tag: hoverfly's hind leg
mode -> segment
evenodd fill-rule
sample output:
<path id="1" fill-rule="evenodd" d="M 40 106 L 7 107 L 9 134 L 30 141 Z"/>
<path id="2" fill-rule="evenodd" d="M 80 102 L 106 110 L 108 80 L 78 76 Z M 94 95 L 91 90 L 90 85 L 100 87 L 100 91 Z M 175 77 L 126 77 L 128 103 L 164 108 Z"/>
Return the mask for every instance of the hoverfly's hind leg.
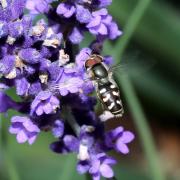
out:
<path id="1" fill-rule="evenodd" d="M 108 70 L 109 78 L 113 79 L 113 74 L 117 72 L 118 69 L 118 73 L 123 74 L 121 75 L 125 74 L 122 72 L 127 71 L 128 71 L 127 66 L 128 65 L 122 64 L 118 64 L 111 66 Z"/>
<path id="2" fill-rule="evenodd" d="M 124 109 L 122 108 L 121 112 L 120 112 L 116 114 L 114 114 L 107 109 L 106 110 L 103 106 L 104 112 L 103 110 L 103 115 L 102 113 L 99 117 L 102 122 L 109 121 L 107 120 L 113 119 L 117 119 L 122 118 L 122 117 L 124 113 Z"/>

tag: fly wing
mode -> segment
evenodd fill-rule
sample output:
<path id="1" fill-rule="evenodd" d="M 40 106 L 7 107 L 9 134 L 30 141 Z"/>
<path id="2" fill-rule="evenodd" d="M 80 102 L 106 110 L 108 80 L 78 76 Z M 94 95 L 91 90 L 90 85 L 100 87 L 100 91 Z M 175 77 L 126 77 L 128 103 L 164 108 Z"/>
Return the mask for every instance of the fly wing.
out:
<path id="1" fill-rule="evenodd" d="M 59 90 L 61 94 L 68 91 L 69 92 L 74 93 L 79 91 L 79 93 L 82 89 L 84 85 L 84 82 L 85 84 L 88 80 L 87 79 L 83 79 L 76 77 L 69 79 L 62 83 L 53 83 L 49 84 L 48 89 L 50 91 L 53 93 L 59 93 Z"/>
<path id="2" fill-rule="evenodd" d="M 108 70 L 110 78 L 113 74 L 125 75 L 123 74 L 135 76 L 141 75 L 147 72 L 148 71 L 149 71 L 154 67 L 155 63 L 155 61 L 151 59 L 151 60 L 146 61 L 143 59 L 138 60 L 136 59 L 138 58 L 134 59 L 130 61 L 125 60 L 121 63 L 111 66 Z"/>

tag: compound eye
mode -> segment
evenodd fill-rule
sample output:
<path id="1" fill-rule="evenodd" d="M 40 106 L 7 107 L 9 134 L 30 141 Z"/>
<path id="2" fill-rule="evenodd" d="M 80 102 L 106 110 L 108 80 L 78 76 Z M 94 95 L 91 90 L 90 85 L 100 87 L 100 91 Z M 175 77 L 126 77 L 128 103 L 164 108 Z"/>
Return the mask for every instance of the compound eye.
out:
<path id="1" fill-rule="evenodd" d="M 87 69 L 92 67 L 97 64 L 101 63 L 103 61 L 103 57 L 102 57 L 99 55 L 94 55 L 90 56 L 90 57 L 85 63 L 85 68 Z"/>
<path id="2" fill-rule="evenodd" d="M 97 62 L 93 59 L 88 59 L 85 63 L 86 70 L 87 69 L 93 67 Z"/>
<path id="3" fill-rule="evenodd" d="M 85 67 L 87 70 L 90 66 L 91 68 L 91 65 L 88 59 L 85 63 Z"/>

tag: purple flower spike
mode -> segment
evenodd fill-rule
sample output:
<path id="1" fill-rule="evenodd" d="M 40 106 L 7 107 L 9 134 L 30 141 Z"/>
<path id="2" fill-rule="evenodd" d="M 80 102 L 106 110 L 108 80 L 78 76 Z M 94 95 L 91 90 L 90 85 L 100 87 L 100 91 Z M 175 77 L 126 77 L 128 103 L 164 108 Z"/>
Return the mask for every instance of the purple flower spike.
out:
<path id="1" fill-rule="evenodd" d="M 43 113 L 47 114 L 51 114 L 51 113 L 55 112 L 55 110 L 59 107 L 60 103 L 58 99 L 56 97 L 52 95 L 52 93 L 45 91 L 43 91 L 39 93 L 34 100 L 31 105 L 31 113 L 35 112 L 38 116 L 42 115 Z"/>
<path id="2" fill-rule="evenodd" d="M 11 123 L 12 123 L 9 129 L 9 131 L 11 134 L 15 134 L 18 136 L 16 136 L 18 143 L 25 143 L 27 140 L 30 145 L 34 143 L 40 130 L 35 124 L 33 124 L 31 120 L 27 117 L 14 116 L 13 118 L 12 116 Z"/>
<path id="3" fill-rule="evenodd" d="M 111 131 L 106 134 L 105 143 L 106 141 L 106 146 L 110 148 L 114 148 L 115 150 L 124 154 L 128 154 L 129 153 L 129 149 L 127 145 L 129 143 L 134 139 L 134 134 L 129 131 L 124 131 L 123 127 L 119 127 Z"/>
<path id="4" fill-rule="evenodd" d="M 111 166 L 117 162 L 112 158 L 105 154 L 114 149 L 118 152 L 125 154 L 129 153 L 128 144 L 135 138 L 132 133 L 123 129 L 123 127 L 119 127 L 106 133 L 103 118 L 107 115 L 98 117 L 95 112 L 97 99 L 93 92 L 96 88 L 96 83 L 100 83 L 98 80 L 95 84 L 90 78 L 91 70 L 86 71 L 85 63 L 93 54 L 97 54 L 103 56 L 103 62 L 107 65 L 107 68 L 113 64 L 113 58 L 110 56 L 104 56 L 102 54 L 105 40 L 114 39 L 122 34 L 112 17 L 108 12 L 107 6 L 111 4 L 112 0 L 19 0 L 2 0 L 0 4 L 0 91 L 0 113 L 6 113 L 10 108 L 24 114 L 24 117 L 16 116 L 12 117 L 9 132 L 16 135 L 17 141 L 21 143 L 27 142 L 32 145 L 40 131 L 50 131 L 57 140 L 49 146 L 55 153 L 75 153 L 78 160 L 77 171 L 81 174 L 88 173 L 92 176 L 93 180 L 100 180 L 101 177 L 108 178 L 112 178 L 114 174 Z M 4 90 L 14 88 L 21 101 L 16 102 L 3 92 Z M 83 39 L 90 35 L 94 35 L 93 39 L 89 38 L 82 43 Z M 42 20 L 34 21 L 40 14 L 43 15 Z M 94 65 L 95 61 L 91 60 L 89 65 Z M 113 117 L 112 113 L 109 117 Z M 87 43 L 87 46 L 82 46 Z M 28 16 L 25 12 L 29 13 Z"/>

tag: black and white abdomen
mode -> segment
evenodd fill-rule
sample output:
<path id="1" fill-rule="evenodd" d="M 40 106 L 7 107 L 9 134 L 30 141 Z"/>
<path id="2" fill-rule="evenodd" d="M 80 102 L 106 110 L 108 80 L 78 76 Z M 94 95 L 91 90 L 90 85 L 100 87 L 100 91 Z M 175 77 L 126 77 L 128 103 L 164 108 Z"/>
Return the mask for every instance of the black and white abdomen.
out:
<path id="1" fill-rule="evenodd" d="M 105 109 L 110 111 L 113 114 L 117 116 L 122 116 L 124 111 L 123 112 L 122 102 L 120 98 L 119 88 L 117 87 L 116 83 L 110 82 L 107 83 L 103 85 L 98 85 L 98 94 L 101 101 Z"/>

